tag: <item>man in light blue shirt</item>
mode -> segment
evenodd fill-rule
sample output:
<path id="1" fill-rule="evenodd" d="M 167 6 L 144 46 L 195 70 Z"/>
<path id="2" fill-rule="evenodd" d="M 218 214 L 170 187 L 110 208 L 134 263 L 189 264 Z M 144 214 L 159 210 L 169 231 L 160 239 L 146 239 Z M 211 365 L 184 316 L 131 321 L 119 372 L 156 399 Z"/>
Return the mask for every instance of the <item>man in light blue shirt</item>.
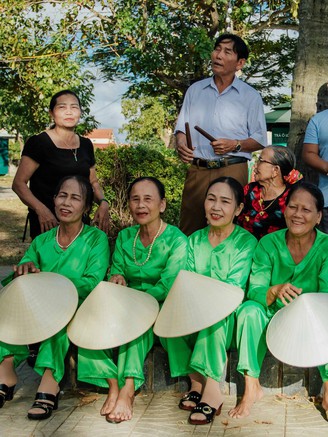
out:
<path id="1" fill-rule="evenodd" d="M 320 224 L 319 229 L 328 234 L 328 110 L 323 111 L 318 113 L 311 118 L 306 129 L 302 155 L 303 161 L 319 173 L 319 187 L 323 193 L 325 202 L 322 219 Z"/>
<path id="2" fill-rule="evenodd" d="M 182 199 L 180 226 L 183 232 L 189 235 L 196 230 L 206 226 L 206 221 L 203 206 L 206 190 L 210 182 L 219 176 L 230 176 L 235 178 L 244 186 L 248 181 L 248 170 L 247 163 L 251 158 L 251 153 L 266 146 L 266 126 L 262 100 L 258 92 L 250 86 L 236 77 L 236 72 L 242 69 L 248 57 L 248 49 L 244 41 L 236 35 L 230 34 L 223 34 L 217 39 L 211 57 L 213 77 L 202 80 L 191 85 L 186 94 L 176 127 L 176 141 L 178 154 L 183 162 L 191 163 L 186 179 Z M 193 149 L 188 148 L 186 134 L 185 123 L 189 123 Z M 194 126 L 199 126 L 216 139 L 211 141 L 195 130 Z"/>

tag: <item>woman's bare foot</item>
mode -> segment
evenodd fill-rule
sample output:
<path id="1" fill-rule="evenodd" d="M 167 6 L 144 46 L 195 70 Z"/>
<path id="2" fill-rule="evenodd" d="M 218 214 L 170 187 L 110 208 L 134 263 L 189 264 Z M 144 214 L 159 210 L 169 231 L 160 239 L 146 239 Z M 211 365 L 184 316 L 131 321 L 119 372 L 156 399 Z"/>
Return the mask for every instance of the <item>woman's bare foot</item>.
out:
<path id="1" fill-rule="evenodd" d="M 207 377 L 206 383 L 200 403 L 201 402 L 206 403 L 213 408 L 217 410 L 223 403 L 223 398 L 220 389 L 219 383 L 211 378 Z M 189 419 L 203 421 L 205 418 L 204 414 L 200 413 L 192 413 Z"/>
<path id="2" fill-rule="evenodd" d="M 245 391 L 243 396 L 239 404 L 235 408 L 231 409 L 228 413 L 230 417 L 240 419 L 238 418 L 243 418 L 249 416 L 252 407 L 254 403 L 258 401 L 262 398 L 264 394 L 258 378 L 254 378 L 249 376 L 250 375 L 245 375 Z"/>
<path id="3" fill-rule="evenodd" d="M 104 416 L 109 414 L 114 408 L 119 394 L 118 381 L 115 379 L 108 379 L 109 387 L 109 391 L 106 399 L 100 411 L 100 414 Z"/>
<path id="4" fill-rule="evenodd" d="M 191 387 L 189 392 L 188 393 L 195 391 L 200 394 L 202 395 L 204 386 L 205 386 L 206 380 L 203 375 L 200 374 L 196 372 L 194 373 L 189 375 L 191 383 Z M 196 403 L 192 401 L 183 400 L 182 403 L 184 407 L 189 408 L 187 407 L 194 408 L 196 405 Z"/>
<path id="5" fill-rule="evenodd" d="M 43 375 L 39 386 L 37 392 L 40 392 L 54 395 L 55 396 L 58 394 L 59 390 L 59 386 L 56 380 L 54 379 L 53 374 L 51 369 L 46 369 Z M 28 413 L 33 414 L 44 414 L 44 410 L 40 408 L 31 408 L 28 412 Z M 53 404 L 55 403 L 49 400 L 43 400 L 42 398 L 42 403 L 47 403 L 51 405 L 55 405 Z"/>
<path id="6" fill-rule="evenodd" d="M 328 415 L 328 381 L 323 383 L 323 394 L 322 407 L 327 413 Z"/>
<path id="7" fill-rule="evenodd" d="M 110 422 L 121 423 L 119 422 L 130 420 L 132 419 L 133 410 L 134 392 L 135 391 L 134 384 L 134 378 L 126 378 L 126 383 L 119 392 L 119 394 L 114 408 L 110 413 L 106 415 L 106 420 Z"/>

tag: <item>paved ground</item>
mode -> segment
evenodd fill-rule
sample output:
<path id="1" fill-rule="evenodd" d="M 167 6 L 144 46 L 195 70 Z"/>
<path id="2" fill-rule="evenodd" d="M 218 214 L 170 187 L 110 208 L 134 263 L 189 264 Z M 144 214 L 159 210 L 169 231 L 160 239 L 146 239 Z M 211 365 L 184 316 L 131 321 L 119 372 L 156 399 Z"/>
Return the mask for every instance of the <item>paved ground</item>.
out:
<path id="1" fill-rule="evenodd" d="M 29 436 L 69 436 L 73 435 L 86 436 L 145 436 L 207 435 L 218 436 L 240 435 L 247 436 L 300 436 L 304 435 L 323 436 L 328 436 L 328 424 L 312 404 L 302 397 L 288 398 L 272 396 L 267 396 L 255 406 L 252 416 L 241 421 L 231 420 L 226 413 L 235 404 L 235 397 L 227 396 L 221 416 L 216 418 L 213 424 L 200 427 L 190 426 L 187 422 L 187 412 L 181 411 L 177 408 L 178 395 L 167 392 L 151 395 L 140 393 L 136 398 L 134 416 L 132 421 L 116 425 L 107 423 L 98 413 L 106 395 L 79 392 L 78 393 L 66 392 L 62 394 L 58 410 L 48 420 L 40 422 L 30 421 L 26 418 L 26 411 L 31 405 L 38 382 L 38 378 L 26 364 L 19 369 L 20 379 L 20 384 L 13 401 L 6 403 L 0 413 L 0 437 Z"/>
<path id="2" fill-rule="evenodd" d="M 0 281 L 12 272 L 12 266 L 11 266 L 5 265 L 7 266 L 0 266 Z M 0 285 L 0 290 L 2 287 L 0 283 Z"/>
<path id="3" fill-rule="evenodd" d="M 177 408 L 180 394 L 169 392 L 163 392 L 154 394 L 140 393 L 135 400 L 134 416 L 131 421 L 118 424 L 107 423 L 99 414 L 100 409 L 105 399 L 105 395 L 86 391 L 62 391 L 58 410 L 48 419 L 44 421 L 30 421 L 25 414 L 30 407 L 38 384 L 39 378 L 25 362 L 18 370 L 19 378 L 19 383 L 13 400 L 5 403 L 4 407 L 0 410 L 0 437 L 24 437 L 77 436 L 81 437 L 96 436 L 131 436 L 135 437 L 150 436 L 162 436 L 168 437 L 188 435 L 201 436 L 260 436 L 295 437 L 311 435 L 315 437 L 328 436 L 328 423 L 312 403 L 302 396 L 294 396 L 268 395 L 255 405 L 251 416 L 242 420 L 236 420 L 230 419 L 227 413 L 237 400 L 234 396 L 226 396 L 221 416 L 215 418 L 214 424 L 203 426 L 192 426 L 187 423 L 188 413 Z"/>
<path id="4" fill-rule="evenodd" d="M 0 187 L 0 198 L 3 199 L 13 199 L 17 198 L 17 196 L 13 191 L 11 188 L 7 187 Z"/>

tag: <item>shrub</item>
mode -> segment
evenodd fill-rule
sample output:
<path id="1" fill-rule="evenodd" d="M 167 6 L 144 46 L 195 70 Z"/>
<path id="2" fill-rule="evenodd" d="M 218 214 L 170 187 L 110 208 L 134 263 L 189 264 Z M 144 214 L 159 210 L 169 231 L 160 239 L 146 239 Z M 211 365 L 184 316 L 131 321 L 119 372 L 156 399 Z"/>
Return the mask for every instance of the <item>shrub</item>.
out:
<path id="1" fill-rule="evenodd" d="M 166 191 L 167 208 L 164 214 L 164 220 L 173 225 L 178 225 L 182 191 L 185 177 L 186 167 L 178 158 L 176 154 L 173 150 L 159 147 L 151 148 L 144 146 L 130 147 L 132 146 L 120 146 L 110 145 L 107 149 L 96 149 L 96 156 L 97 174 L 106 196 L 110 204 L 111 228 L 112 229 L 110 237 L 113 242 L 120 230 L 132 224 L 132 219 L 129 213 L 127 203 L 127 190 L 128 186 L 136 177 L 143 176 L 152 176 L 156 177 L 164 183 Z"/>
<path id="2" fill-rule="evenodd" d="M 21 146 L 19 142 L 17 141 L 11 141 L 9 140 L 8 152 L 9 156 L 9 160 L 13 165 L 18 166 L 20 160 L 21 154 Z"/>

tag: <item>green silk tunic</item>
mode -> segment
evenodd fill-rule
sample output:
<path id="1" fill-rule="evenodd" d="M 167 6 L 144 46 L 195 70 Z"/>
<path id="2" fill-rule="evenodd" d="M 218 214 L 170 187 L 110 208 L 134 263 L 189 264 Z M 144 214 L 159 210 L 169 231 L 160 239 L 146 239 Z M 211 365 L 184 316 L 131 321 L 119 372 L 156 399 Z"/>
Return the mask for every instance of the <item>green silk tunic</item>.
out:
<path id="1" fill-rule="evenodd" d="M 316 238 L 312 247 L 300 263 L 295 264 L 286 243 L 286 228 L 267 235 L 261 239 L 255 251 L 249 285 L 248 297 L 249 301 L 245 302 L 237 311 L 237 344 L 239 352 L 239 358 L 238 369 L 243 375 L 246 370 L 248 375 L 258 378 L 266 351 L 265 331 L 272 316 L 285 305 L 278 299 L 268 307 L 266 300 L 267 292 L 270 286 L 287 283 L 303 289 L 302 293 L 317 292 L 328 293 L 328 235 L 316 229 Z M 323 379 L 328 380 L 325 370 L 325 366 L 320 366 L 319 370 Z"/>
<path id="2" fill-rule="evenodd" d="M 295 264 L 286 243 L 286 235 L 287 229 L 284 229 L 267 235 L 261 239 L 254 255 L 254 260 L 250 277 L 250 284 L 248 294 L 248 299 L 257 301 L 267 308 L 266 297 L 269 286 L 286 283 L 291 283 L 295 286 L 303 289 L 302 293 L 313 292 L 328 292 L 328 235 L 318 230 L 314 244 L 304 258 L 299 264 Z M 285 305 L 279 299 L 267 309 L 274 313 Z"/>
<path id="3" fill-rule="evenodd" d="M 149 293 L 160 302 L 164 301 L 179 271 L 186 268 L 187 238 L 178 228 L 168 224 L 163 233 L 156 240 L 149 261 L 143 266 L 137 266 L 134 261 L 133 254 L 133 243 L 139 226 L 135 226 L 124 229 L 118 234 L 109 275 L 120 274 L 125 278 L 129 287 Z M 147 258 L 149 247 L 144 247 L 138 237 L 136 244 L 136 259 L 138 263 L 142 263 Z"/>
<path id="4" fill-rule="evenodd" d="M 134 261 L 133 254 L 134 239 L 140 226 L 129 227 L 120 232 L 116 241 L 109 277 L 115 274 L 120 274 L 125 278 L 128 286 L 135 289 L 146 292 L 156 298 L 160 303 L 164 301 L 179 271 L 186 268 L 187 254 L 187 238 L 179 229 L 174 226 L 167 224 L 166 228 L 156 240 L 153 246 L 150 258 L 144 266 L 137 266 Z M 107 379 L 112 378 L 117 379 L 120 389 L 124 386 L 126 377 L 133 377 L 136 390 L 144 383 L 143 367 L 146 356 L 153 344 L 153 331 L 151 327 L 147 332 L 133 341 L 119 347 L 117 366 L 114 362 L 111 351 L 93 351 L 81 350 L 81 356 L 79 360 L 85 363 L 78 377 L 82 381 L 104 387 L 108 387 Z M 147 259 L 149 247 L 144 247 L 138 237 L 136 244 L 136 259 L 140 264 Z"/>
<path id="5" fill-rule="evenodd" d="M 109 264 L 109 246 L 106 234 L 99 229 L 84 225 L 84 229 L 79 236 L 67 250 L 61 250 L 56 241 L 57 227 L 36 237 L 19 263 L 33 262 L 37 268 L 44 272 L 52 272 L 61 274 L 71 280 L 77 288 L 80 304 L 100 281 L 104 280 Z M 55 380 L 59 383 L 64 374 L 64 359 L 69 346 L 69 341 L 66 334 L 66 327 L 56 335 L 42 342 L 34 369 L 42 376 L 45 368 L 52 368 Z M 27 346 L 13 346 L 0 342 L 0 363 L 6 355 L 14 354 L 14 361 L 15 367 L 28 356 Z"/>
<path id="6" fill-rule="evenodd" d="M 235 285 L 245 290 L 251 267 L 253 253 L 257 244 L 257 240 L 250 233 L 236 224 L 233 232 L 224 241 L 214 248 L 209 241 L 209 226 L 194 233 L 189 237 L 188 266 L 188 270 L 231 284 Z"/>
<path id="7" fill-rule="evenodd" d="M 232 233 L 218 246 L 214 247 L 209 243 L 209 226 L 193 233 L 189 238 L 188 264 L 186 269 L 245 289 L 251 267 L 253 253 L 257 244 L 257 239 L 247 231 L 236 225 Z M 169 355 L 170 370 L 173 377 L 190 374 L 196 371 L 207 377 L 220 381 L 226 361 L 226 350 L 231 346 L 235 321 L 234 312 L 231 315 L 214 325 L 197 333 L 183 337 L 162 339 L 163 344 Z M 202 295 L 202 290 L 200 290 L 200 300 Z"/>
<path id="8" fill-rule="evenodd" d="M 47 232 L 42 234 L 33 240 L 29 248 L 21 260 L 19 264 L 21 264 L 32 261 L 41 271 L 58 273 L 66 277 L 72 281 L 77 289 L 79 297 L 79 305 L 84 300 L 100 281 L 104 280 L 109 264 L 109 247 L 107 237 L 105 233 L 96 228 L 84 224 L 84 228 L 79 237 L 65 250 L 61 249 L 56 242 L 56 237 L 57 227 Z"/>

